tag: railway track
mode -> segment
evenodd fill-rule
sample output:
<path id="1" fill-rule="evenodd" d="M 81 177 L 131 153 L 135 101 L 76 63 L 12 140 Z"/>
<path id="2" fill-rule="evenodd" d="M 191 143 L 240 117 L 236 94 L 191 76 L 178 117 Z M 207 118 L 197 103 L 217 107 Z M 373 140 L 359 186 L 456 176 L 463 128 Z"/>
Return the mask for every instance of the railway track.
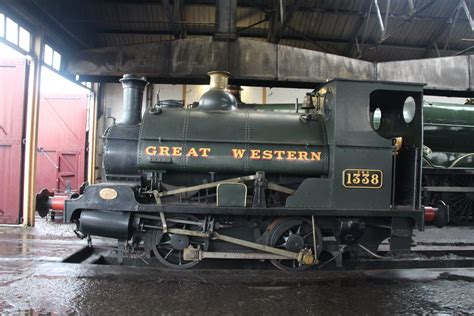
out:
<path id="1" fill-rule="evenodd" d="M 462 246 L 458 245 L 442 244 L 444 245 L 420 245 L 409 254 L 399 257 L 392 257 L 387 250 L 382 250 L 377 252 L 377 259 L 369 255 L 366 257 L 352 257 L 347 253 L 334 256 L 327 252 L 323 252 L 319 264 L 310 269 L 314 271 L 319 270 L 378 270 L 401 269 L 458 268 L 474 268 L 474 244 Z M 129 253 L 125 256 L 122 264 L 118 264 L 117 259 L 117 251 L 115 247 L 107 246 L 103 246 L 84 247 L 63 260 L 64 263 L 79 263 L 109 265 L 115 266 L 120 265 L 125 266 L 150 268 L 163 267 L 155 257 L 145 258 L 142 253 L 137 252 L 133 253 Z M 269 262 L 257 262 L 250 260 L 210 260 L 201 262 L 195 269 L 206 269 L 217 270 L 221 269 L 256 270 L 276 270 Z"/>

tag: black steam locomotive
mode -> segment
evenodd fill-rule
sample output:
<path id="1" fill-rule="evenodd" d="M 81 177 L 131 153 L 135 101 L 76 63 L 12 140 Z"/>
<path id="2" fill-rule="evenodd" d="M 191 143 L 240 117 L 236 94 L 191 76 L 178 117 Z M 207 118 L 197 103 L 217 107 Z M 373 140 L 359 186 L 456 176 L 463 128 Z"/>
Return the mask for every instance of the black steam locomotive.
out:
<path id="1" fill-rule="evenodd" d="M 202 96 L 196 109 L 152 107 L 141 117 L 143 90 L 148 83 L 142 78 L 126 74 L 121 81 L 124 89 L 123 120 L 106 130 L 103 162 L 106 182 L 85 187 L 80 194 L 64 200 L 64 222 L 77 222 L 77 233 L 81 236 L 103 236 L 117 239 L 122 250 L 125 245 L 142 246 L 147 256 L 154 256 L 167 267 L 188 268 L 207 258 L 270 260 L 277 268 L 302 270 L 316 264 L 323 250 L 335 251 L 374 252 L 383 241 L 388 239 L 392 253 L 399 254 L 410 250 L 413 229 L 424 229 L 424 209 L 421 204 L 422 134 L 422 85 L 385 82 L 332 80 L 305 97 L 304 113 L 275 113 L 238 110 L 234 96 L 225 91 L 229 73 L 211 71 L 211 89 Z M 43 216 L 55 199 L 45 193 L 38 197 L 37 209 Z"/>

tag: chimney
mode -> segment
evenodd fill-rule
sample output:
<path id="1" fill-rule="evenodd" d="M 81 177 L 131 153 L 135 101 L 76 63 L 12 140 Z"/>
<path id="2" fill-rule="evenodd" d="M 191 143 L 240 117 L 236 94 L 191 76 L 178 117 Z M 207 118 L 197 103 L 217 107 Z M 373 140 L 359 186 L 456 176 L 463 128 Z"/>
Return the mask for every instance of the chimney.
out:
<path id="1" fill-rule="evenodd" d="M 139 77 L 135 75 L 129 74 L 125 74 L 120 81 L 122 83 L 123 91 L 123 104 L 122 119 L 121 123 L 127 125 L 135 125 L 141 123 L 141 113 L 144 89 L 148 83 L 144 77 Z"/>

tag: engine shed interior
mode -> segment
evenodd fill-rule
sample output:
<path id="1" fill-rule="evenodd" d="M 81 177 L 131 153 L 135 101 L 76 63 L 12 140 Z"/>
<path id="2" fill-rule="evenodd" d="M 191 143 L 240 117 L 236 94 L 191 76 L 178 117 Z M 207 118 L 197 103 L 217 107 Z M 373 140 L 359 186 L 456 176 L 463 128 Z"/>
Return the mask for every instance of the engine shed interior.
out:
<path id="1" fill-rule="evenodd" d="M 364 314 L 473 313 L 474 307 L 465 293 L 472 293 L 474 258 L 474 81 L 473 32 L 474 0 L 69 0 L 0 0 L 0 289 L 0 313 L 97 314 Z M 325 288 L 326 280 L 343 280 Z"/>

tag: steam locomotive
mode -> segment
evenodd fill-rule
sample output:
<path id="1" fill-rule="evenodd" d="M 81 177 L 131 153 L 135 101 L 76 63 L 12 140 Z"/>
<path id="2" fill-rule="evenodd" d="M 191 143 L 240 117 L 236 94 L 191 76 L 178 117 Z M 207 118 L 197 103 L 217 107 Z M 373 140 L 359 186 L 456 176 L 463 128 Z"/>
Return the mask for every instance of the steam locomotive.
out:
<path id="1" fill-rule="evenodd" d="M 474 225 L 474 144 L 472 140 L 474 133 L 474 105 L 464 105 L 439 103 L 424 103 L 424 139 L 423 162 L 423 201 L 425 205 L 434 204 L 444 201 L 449 207 L 449 217 L 452 223 L 462 225 Z"/>
<path id="2" fill-rule="evenodd" d="M 106 176 L 105 182 L 82 188 L 80 194 L 59 200 L 46 191 L 37 196 L 37 211 L 44 216 L 49 208 L 64 209 L 64 222 L 76 222 L 79 237 L 99 236 L 115 238 L 118 242 L 120 261 L 125 246 L 142 247 L 146 256 L 153 256 L 166 266 L 180 269 L 193 267 L 205 258 L 269 260 L 279 269 L 302 270 L 318 264 L 322 251 L 373 254 L 384 240 L 388 240 L 391 252 L 396 255 L 410 251 L 413 229 L 423 230 L 425 213 L 433 220 L 447 216 L 445 206 L 424 208 L 421 203 L 421 192 L 423 152 L 422 85 L 373 81 L 333 80 L 306 95 L 302 113 L 276 113 L 238 110 L 234 96 L 226 91 L 229 74 L 224 72 L 210 72 L 210 90 L 202 96 L 196 109 L 170 108 L 155 106 L 146 110 L 142 119 L 141 108 L 146 79 L 126 74 L 121 80 L 123 87 L 123 120 L 105 131 L 103 165 Z"/>

